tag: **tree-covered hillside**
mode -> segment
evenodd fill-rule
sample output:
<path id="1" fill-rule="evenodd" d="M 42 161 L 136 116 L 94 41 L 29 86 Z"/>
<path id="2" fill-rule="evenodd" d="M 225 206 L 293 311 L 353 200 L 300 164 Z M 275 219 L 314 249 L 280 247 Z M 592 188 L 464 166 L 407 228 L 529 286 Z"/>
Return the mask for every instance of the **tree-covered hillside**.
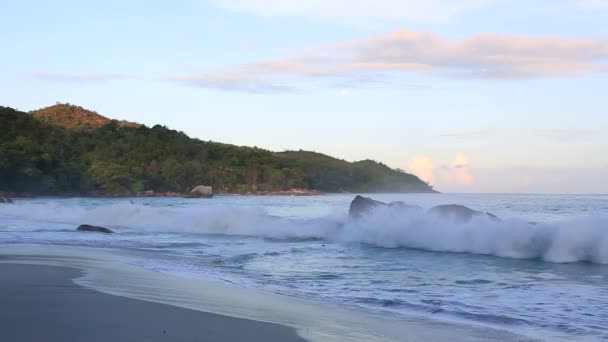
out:
<path id="1" fill-rule="evenodd" d="M 431 192 L 428 185 L 415 176 L 398 170 L 393 170 L 384 164 L 369 160 L 365 160 L 352 163 L 325 155 L 320 153 L 303 151 L 287 151 L 273 154 L 276 156 L 296 165 L 308 175 L 309 186 L 314 189 L 322 189 L 329 192 L 386 192 L 390 193 L 409 192 Z"/>
<path id="2" fill-rule="evenodd" d="M 369 160 L 351 163 L 313 152 L 291 152 L 273 153 L 264 149 L 237 146 L 189 138 L 183 133 L 160 126 L 149 127 L 110 120 L 101 125 L 93 124 L 73 125 L 74 113 L 94 113 L 75 106 L 59 105 L 44 109 L 28 114 L 5 107 L 0 108 L 0 191 L 55 195 L 132 195 L 143 190 L 187 192 L 196 184 L 212 185 L 217 193 L 250 193 L 298 188 L 332 192 L 433 192 L 432 188 L 416 177 Z"/>

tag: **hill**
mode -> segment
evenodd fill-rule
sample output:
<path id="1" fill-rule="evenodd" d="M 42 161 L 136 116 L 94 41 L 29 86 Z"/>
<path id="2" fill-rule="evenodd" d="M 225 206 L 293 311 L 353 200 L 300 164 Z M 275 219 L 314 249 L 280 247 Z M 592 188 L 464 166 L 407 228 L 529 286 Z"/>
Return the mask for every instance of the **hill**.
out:
<path id="1" fill-rule="evenodd" d="M 423 182 L 417 177 L 399 170 L 392 169 L 384 164 L 371 160 L 365 160 L 352 163 L 319 153 L 307 151 L 288 151 L 284 152 L 274 153 L 275 156 L 288 160 L 303 170 L 306 174 L 310 175 L 310 187 L 314 189 L 323 189 L 330 192 L 359 192 L 363 193 L 382 192 L 392 193 L 425 192 L 433 192 L 427 183 Z"/>
<path id="2" fill-rule="evenodd" d="M 85 109 L 79 106 L 68 104 L 57 103 L 55 105 L 32 111 L 29 114 L 38 119 L 46 122 L 50 124 L 67 128 L 97 128 L 109 124 L 112 120 L 93 111 Z M 141 126 L 140 124 L 126 121 L 117 121 L 118 127 L 137 127 Z"/>
<path id="3" fill-rule="evenodd" d="M 110 120 L 94 112 L 72 105 L 56 105 L 26 114 L 7 107 L 0 107 L 0 174 L 0 191 L 54 195 L 94 195 L 127 196 L 146 190 L 187 193 L 194 185 L 203 184 L 211 185 L 219 193 L 264 193 L 293 189 L 304 189 L 328 192 L 435 192 L 430 186 L 414 176 L 370 160 L 351 163 L 314 152 L 294 151 L 275 153 L 263 149 L 238 146 L 190 138 L 186 134 L 157 125 L 152 127 Z"/>

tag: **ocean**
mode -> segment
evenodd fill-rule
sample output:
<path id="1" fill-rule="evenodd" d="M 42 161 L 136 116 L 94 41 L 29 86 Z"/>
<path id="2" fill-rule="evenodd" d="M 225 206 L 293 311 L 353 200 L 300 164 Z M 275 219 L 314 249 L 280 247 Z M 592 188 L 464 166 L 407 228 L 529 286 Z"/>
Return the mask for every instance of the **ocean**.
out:
<path id="1" fill-rule="evenodd" d="M 423 214 L 381 208 L 355 221 L 346 217 L 353 194 L 302 197 L 274 196 L 217 196 L 212 199 L 148 198 L 116 199 L 76 198 L 70 199 L 42 198 L 18 200 L 12 205 L 0 205 L 0 244 L 34 244 L 119 249 L 118 261 L 185 278 L 202 278 L 321 303 L 327 303 L 387 317 L 420 316 L 436 320 L 503 329 L 549 341 L 560 340 L 608 341 L 608 195 L 373 194 L 368 197 L 387 202 L 399 200 L 427 209 L 440 204 L 462 204 L 476 210 L 490 212 L 503 219 L 497 223 L 486 217 L 478 217 L 467 223 L 439 219 Z M 74 231 L 79 224 L 101 225 L 117 231 L 112 235 Z"/>

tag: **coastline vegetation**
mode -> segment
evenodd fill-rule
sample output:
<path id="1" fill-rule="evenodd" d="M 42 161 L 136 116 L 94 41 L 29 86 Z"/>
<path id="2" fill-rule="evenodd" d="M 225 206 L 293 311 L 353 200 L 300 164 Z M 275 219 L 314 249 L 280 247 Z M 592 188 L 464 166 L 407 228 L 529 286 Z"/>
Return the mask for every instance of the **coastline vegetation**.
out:
<path id="1" fill-rule="evenodd" d="M 435 192 L 432 187 L 415 176 L 371 160 L 366 160 L 352 163 L 315 152 L 299 151 L 273 152 L 255 147 L 245 147 L 190 138 L 184 133 L 158 125 L 151 127 L 124 121 L 111 120 L 84 108 L 68 104 L 56 105 L 27 113 L 7 107 L 0 107 L 0 191 L 44 195 L 84 195 L 129 196 L 144 191 L 188 193 L 193 186 L 200 184 L 211 185 L 217 193 L 250 193 L 296 189 L 316 190 L 326 192 Z"/>

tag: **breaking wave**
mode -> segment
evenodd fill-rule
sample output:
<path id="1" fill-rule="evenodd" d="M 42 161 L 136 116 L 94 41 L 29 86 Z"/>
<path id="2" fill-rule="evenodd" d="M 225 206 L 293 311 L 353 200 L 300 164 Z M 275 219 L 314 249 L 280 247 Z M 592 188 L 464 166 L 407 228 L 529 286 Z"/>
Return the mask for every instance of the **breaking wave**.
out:
<path id="1" fill-rule="evenodd" d="M 260 237 L 269 239 L 294 240 L 318 239 L 330 242 L 361 243 L 387 248 L 414 248 L 430 251 L 480 254 L 511 258 L 538 259 L 551 262 L 562 263 L 583 261 L 595 263 L 608 264 L 608 217 L 581 217 L 562 221 L 531 224 L 523 220 L 512 219 L 496 222 L 482 216 L 478 217 L 467 223 L 443 220 L 415 212 L 404 213 L 382 208 L 357 220 L 349 220 L 337 215 L 321 219 L 293 219 L 271 216 L 264 209 L 251 207 L 206 206 L 194 207 L 160 207 L 123 203 L 91 207 L 56 204 L 41 204 L 22 203 L 0 208 L 0 217 L 26 219 L 31 221 L 59 223 L 67 225 L 91 224 L 107 226 L 122 234 L 135 234 L 141 232 L 236 235 Z"/>

